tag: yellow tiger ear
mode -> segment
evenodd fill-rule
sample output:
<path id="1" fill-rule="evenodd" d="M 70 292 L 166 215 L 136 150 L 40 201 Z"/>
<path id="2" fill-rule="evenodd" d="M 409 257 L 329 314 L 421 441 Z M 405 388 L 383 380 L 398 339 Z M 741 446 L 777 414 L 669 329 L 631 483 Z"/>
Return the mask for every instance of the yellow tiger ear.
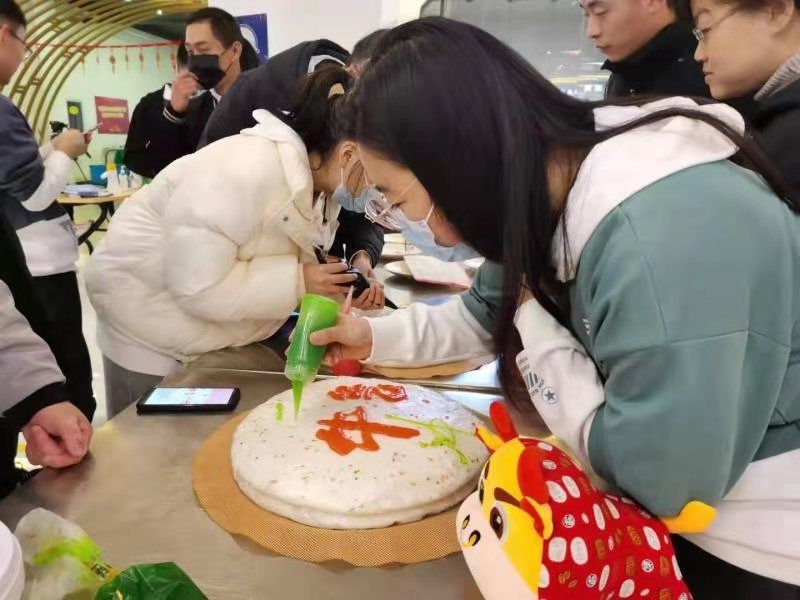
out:
<path id="1" fill-rule="evenodd" d="M 498 436 L 481 426 L 476 427 L 476 434 L 478 437 L 484 444 L 492 454 L 506 443 Z"/>

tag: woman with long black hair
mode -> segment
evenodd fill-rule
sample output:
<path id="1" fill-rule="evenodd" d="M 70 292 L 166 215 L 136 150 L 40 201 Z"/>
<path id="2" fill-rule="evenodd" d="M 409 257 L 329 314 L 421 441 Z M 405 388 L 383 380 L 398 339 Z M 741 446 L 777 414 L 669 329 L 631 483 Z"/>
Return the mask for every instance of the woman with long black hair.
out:
<path id="1" fill-rule="evenodd" d="M 440 243 L 460 239 L 503 267 L 503 306 L 493 335 L 506 394 L 516 405 L 535 409 L 584 464 L 661 516 L 675 516 L 692 499 L 714 506 L 718 516 L 706 532 L 676 542 L 681 566 L 697 598 L 797 598 L 800 584 L 800 242 L 800 217 L 779 175 L 756 146 L 743 136 L 744 121 L 732 108 L 673 98 L 636 107 L 584 103 L 562 94 L 513 51 L 477 27 L 443 19 L 421 19 L 387 33 L 349 100 L 361 160 L 370 180 L 407 219 L 427 222 Z M 331 343 L 330 360 L 345 356 L 366 359 L 411 345 L 447 344 L 460 338 L 456 326 L 428 310 L 423 324 L 409 311 L 409 324 L 388 339 L 379 323 L 343 316 L 338 326 L 312 337 L 314 343 Z M 449 339 L 440 322 L 452 328 Z"/>

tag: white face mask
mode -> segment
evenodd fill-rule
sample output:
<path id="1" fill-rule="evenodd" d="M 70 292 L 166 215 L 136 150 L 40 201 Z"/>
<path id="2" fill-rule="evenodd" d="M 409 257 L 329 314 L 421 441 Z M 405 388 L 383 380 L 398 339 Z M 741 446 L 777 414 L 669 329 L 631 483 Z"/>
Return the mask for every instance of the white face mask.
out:
<path id="1" fill-rule="evenodd" d="M 433 204 L 425 219 L 416 221 L 405 218 L 406 226 L 400 231 L 407 240 L 426 254 L 447 262 L 458 262 L 481 256 L 475 250 L 465 243 L 461 242 L 451 247 L 439 245 L 436 241 L 435 236 L 428 223 L 434 209 Z"/>

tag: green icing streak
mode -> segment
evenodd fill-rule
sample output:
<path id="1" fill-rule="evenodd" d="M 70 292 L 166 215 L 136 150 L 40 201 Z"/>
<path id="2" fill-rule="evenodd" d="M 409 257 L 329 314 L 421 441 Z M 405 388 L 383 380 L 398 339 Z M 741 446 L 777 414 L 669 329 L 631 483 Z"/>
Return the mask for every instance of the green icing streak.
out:
<path id="1" fill-rule="evenodd" d="M 294 404 L 294 418 L 297 419 L 299 413 L 303 390 L 304 386 L 304 382 L 300 380 L 294 380 L 292 383 L 293 396 Z"/>
<path id="2" fill-rule="evenodd" d="M 283 419 L 284 407 L 282 402 L 278 402 L 276 405 L 276 421 L 281 422 Z"/>
<path id="3" fill-rule="evenodd" d="M 393 415 L 387 415 L 388 419 L 418 426 L 431 432 L 434 437 L 430 442 L 419 442 L 421 448 L 434 447 L 446 447 L 453 451 L 458 457 L 462 465 L 468 465 L 468 458 L 458 447 L 456 438 L 456 434 L 473 436 L 473 433 L 453 427 L 441 419 L 436 419 L 426 422 L 409 419 Z"/>

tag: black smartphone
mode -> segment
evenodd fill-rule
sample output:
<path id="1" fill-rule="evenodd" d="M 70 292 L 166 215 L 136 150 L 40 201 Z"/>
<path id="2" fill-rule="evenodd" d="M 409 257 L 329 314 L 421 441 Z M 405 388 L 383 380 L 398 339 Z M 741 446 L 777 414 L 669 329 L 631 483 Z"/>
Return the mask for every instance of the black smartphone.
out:
<path id="1" fill-rule="evenodd" d="M 364 291 L 370 288 L 370 282 L 356 267 L 350 267 L 343 273 L 348 274 L 356 274 L 357 279 L 347 284 L 342 284 L 341 287 L 344 288 L 344 293 L 346 294 L 350 287 L 354 286 L 354 299 L 361 295 Z M 385 297 L 384 298 L 384 305 L 392 309 L 397 309 L 397 306 L 392 301 Z"/>
<path id="2" fill-rule="evenodd" d="M 240 390 L 236 388 L 180 388 L 154 387 L 143 396 L 137 403 L 137 413 L 142 414 L 154 413 L 217 412 L 224 412 L 233 411 L 238 404 L 240 397 Z"/>
<path id="3" fill-rule="evenodd" d="M 365 277 L 361 271 L 354 267 L 350 267 L 341 274 L 352 274 L 358 276 L 355 280 L 346 284 L 341 285 L 345 290 L 345 294 L 352 285 L 355 289 L 354 292 L 354 297 L 358 297 L 366 290 L 370 288 L 370 281 Z"/>

